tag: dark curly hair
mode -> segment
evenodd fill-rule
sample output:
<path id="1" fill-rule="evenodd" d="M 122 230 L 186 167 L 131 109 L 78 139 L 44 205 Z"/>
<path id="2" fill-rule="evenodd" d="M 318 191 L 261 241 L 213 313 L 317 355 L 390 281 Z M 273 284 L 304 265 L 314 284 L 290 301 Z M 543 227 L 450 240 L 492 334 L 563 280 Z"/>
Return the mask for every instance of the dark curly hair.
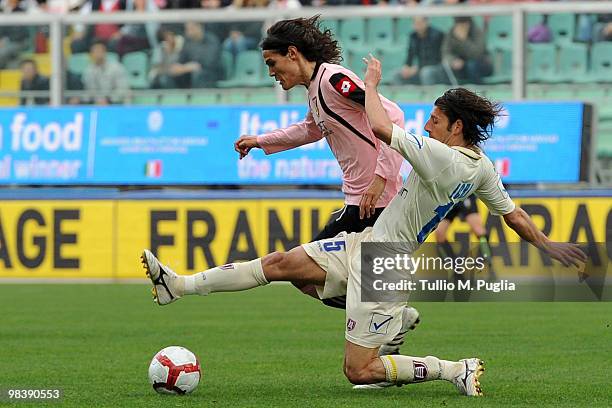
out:
<path id="1" fill-rule="evenodd" d="M 499 103 L 491 101 L 471 91 L 464 88 L 454 88 L 448 90 L 433 103 L 449 118 L 448 131 L 455 122 L 460 119 L 463 124 L 463 134 L 464 138 L 469 145 L 477 146 L 491 136 L 496 117 L 499 116 L 503 108 Z"/>
<path id="2" fill-rule="evenodd" d="M 320 28 L 320 14 L 309 18 L 298 18 L 279 21 L 272 25 L 267 31 L 267 36 L 261 41 L 260 48 L 263 50 L 269 50 L 277 52 L 282 55 L 286 55 L 289 46 L 295 46 L 304 56 L 308 61 L 320 63 L 339 63 L 342 59 L 340 46 L 329 29 L 324 29 Z"/>

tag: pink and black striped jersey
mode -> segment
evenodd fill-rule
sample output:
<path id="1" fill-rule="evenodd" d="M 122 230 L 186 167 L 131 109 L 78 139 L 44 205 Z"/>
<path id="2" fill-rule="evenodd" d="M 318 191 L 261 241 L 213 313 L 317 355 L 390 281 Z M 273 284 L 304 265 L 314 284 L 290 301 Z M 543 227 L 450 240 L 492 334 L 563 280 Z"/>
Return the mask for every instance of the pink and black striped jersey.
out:
<path id="1" fill-rule="evenodd" d="M 325 137 L 343 172 L 343 183 L 342 190 L 345 195 L 345 204 L 357 205 L 376 174 L 386 179 L 385 191 L 377 203 L 376 207 L 386 207 L 401 187 L 402 181 L 399 171 L 403 160 L 401 156 L 375 137 L 369 124 L 365 110 L 365 98 L 364 85 L 357 75 L 340 65 L 324 63 L 316 66 L 308 90 L 308 98 L 309 110 L 304 121 L 259 136 L 257 141 L 267 155 L 317 141 Z M 396 104 L 381 96 L 384 107 L 394 124 L 404 128 L 404 113 Z"/>

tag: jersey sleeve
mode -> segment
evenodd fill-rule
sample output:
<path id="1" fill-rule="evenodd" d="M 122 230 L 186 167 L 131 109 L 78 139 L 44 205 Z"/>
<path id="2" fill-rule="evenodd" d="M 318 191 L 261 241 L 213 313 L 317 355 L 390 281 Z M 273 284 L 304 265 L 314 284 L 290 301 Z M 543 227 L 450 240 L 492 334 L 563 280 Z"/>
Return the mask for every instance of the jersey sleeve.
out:
<path id="1" fill-rule="evenodd" d="M 507 215 L 515 209 L 515 205 L 502 183 L 501 179 L 495 170 L 493 165 L 489 160 L 482 182 L 475 192 L 478 197 L 485 203 L 492 215 Z"/>
<path id="2" fill-rule="evenodd" d="M 353 80 L 348 76 L 342 73 L 336 73 L 330 76 L 329 81 L 333 88 L 341 95 L 361 105 L 361 106 L 365 106 L 365 91 Z"/>
<path id="3" fill-rule="evenodd" d="M 268 133 L 263 134 L 257 137 L 257 142 L 266 154 L 270 154 L 290 149 L 320 140 L 323 136 L 320 130 L 315 123 L 311 113 L 309 110 L 304 121 L 292 125 L 286 128 L 278 129 Z"/>
<path id="4" fill-rule="evenodd" d="M 393 123 L 393 129 L 390 147 L 400 153 L 412 166 L 414 170 L 424 181 L 429 182 L 436 178 L 445 169 L 452 164 L 453 152 L 449 147 L 438 141 L 433 139 L 420 136 L 407 132 L 402 128 Z"/>

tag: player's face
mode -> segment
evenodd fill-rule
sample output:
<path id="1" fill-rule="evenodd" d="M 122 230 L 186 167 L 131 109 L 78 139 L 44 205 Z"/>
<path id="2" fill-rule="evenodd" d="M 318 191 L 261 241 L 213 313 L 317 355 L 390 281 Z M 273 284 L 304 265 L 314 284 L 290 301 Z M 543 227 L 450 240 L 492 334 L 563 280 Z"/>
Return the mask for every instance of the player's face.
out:
<path id="1" fill-rule="evenodd" d="M 447 116 L 436 106 L 434 106 L 429 118 L 425 125 L 424 130 L 428 133 L 430 137 L 439 141 L 444 142 L 449 139 L 451 132 L 449 129 L 449 120 Z"/>
<path id="2" fill-rule="evenodd" d="M 279 53 L 269 50 L 264 50 L 262 55 L 269 72 L 269 76 L 274 77 L 280 84 L 284 90 L 288 90 L 299 84 L 300 73 L 298 64 L 296 62 L 291 50 L 284 56 Z"/>

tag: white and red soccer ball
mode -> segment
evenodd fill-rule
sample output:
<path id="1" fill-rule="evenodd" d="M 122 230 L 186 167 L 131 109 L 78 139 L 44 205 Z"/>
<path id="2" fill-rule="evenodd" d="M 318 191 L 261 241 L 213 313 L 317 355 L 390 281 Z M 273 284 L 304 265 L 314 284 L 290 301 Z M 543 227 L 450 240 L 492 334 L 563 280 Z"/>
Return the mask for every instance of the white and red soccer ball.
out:
<path id="1" fill-rule="evenodd" d="M 173 394 L 185 394 L 190 393 L 195 390 L 200 380 L 201 374 L 200 365 L 196 356 L 186 348 L 178 346 L 170 346 L 160 350 L 153 358 L 148 369 L 149 380 L 153 387 L 158 393 Z"/>

